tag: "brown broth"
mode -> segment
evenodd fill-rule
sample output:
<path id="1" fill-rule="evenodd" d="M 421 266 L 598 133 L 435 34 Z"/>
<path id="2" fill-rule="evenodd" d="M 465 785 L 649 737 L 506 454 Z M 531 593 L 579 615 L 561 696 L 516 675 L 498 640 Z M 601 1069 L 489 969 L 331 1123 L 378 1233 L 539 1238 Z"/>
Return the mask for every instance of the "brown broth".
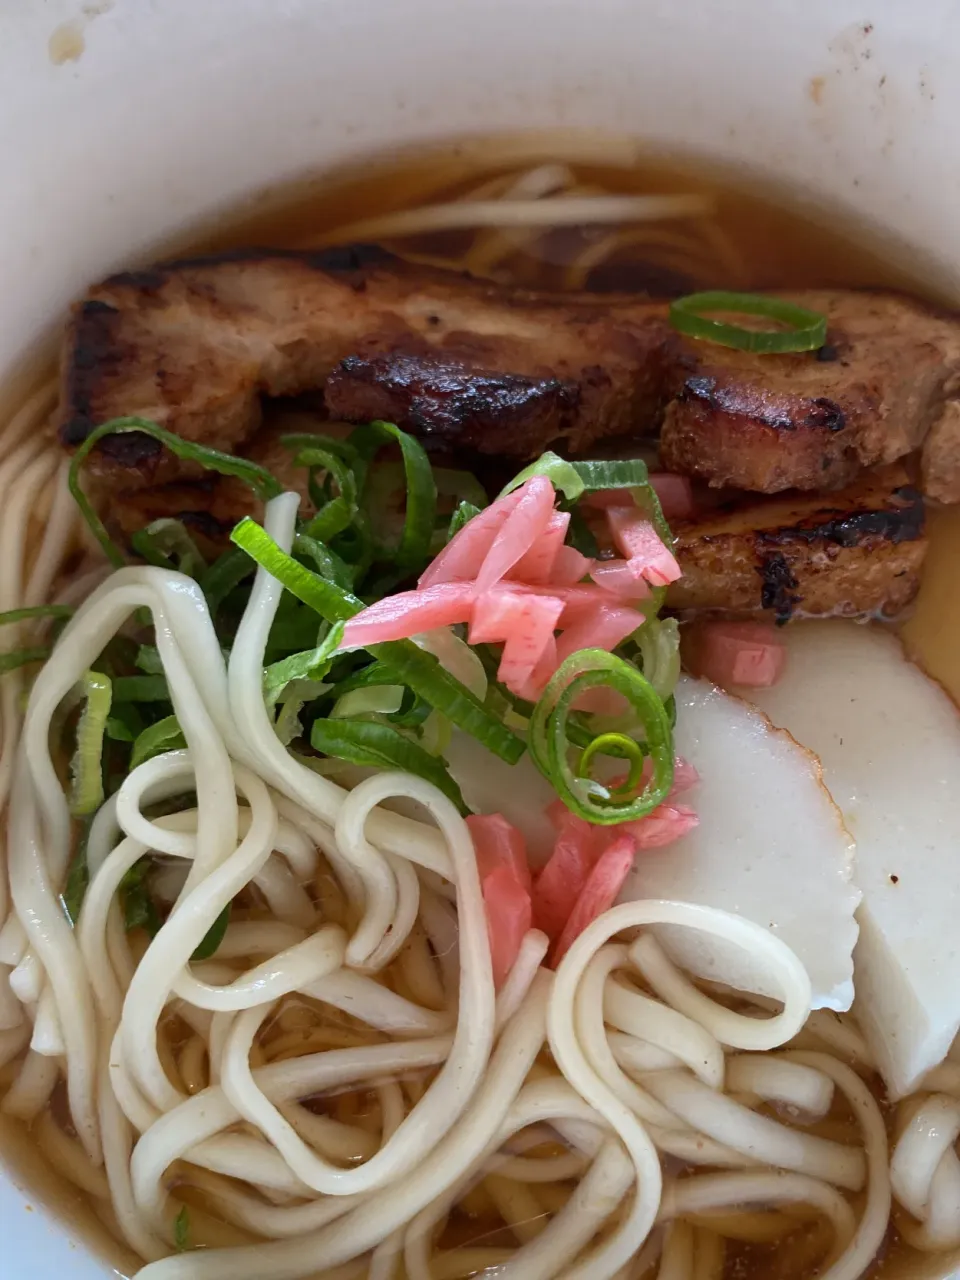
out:
<path id="1" fill-rule="evenodd" d="M 599 164 L 589 159 L 589 145 L 579 143 L 581 158 L 569 164 L 580 183 L 616 194 L 704 193 L 716 202 L 715 226 L 740 260 L 738 271 L 718 263 L 713 271 L 684 272 L 625 249 L 589 277 L 590 286 L 599 289 L 648 287 L 668 292 L 709 286 L 750 288 L 883 285 L 911 290 L 941 302 L 920 252 L 867 235 L 859 225 L 810 204 L 796 191 L 748 184 L 714 166 L 654 156 L 637 147 L 634 163 Z M 499 159 L 488 141 L 471 140 L 428 151 L 416 151 L 355 165 L 283 189 L 264 192 L 242 207 L 163 246 L 164 253 L 258 245 L 299 247 L 331 241 L 338 228 L 368 217 L 459 197 L 487 180 L 556 158 L 545 141 L 539 152 L 515 138 L 507 141 L 505 155 L 523 155 L 519 164 Z M 955 699 L 960 699 L 960 599 L 953 589 L 960 550 L 960 508 L 931 514 L 931 548 L 916 609 L 902 631 L 912 653 Z M 88 1243 L 123 1275 L 136 1268 L 130 1255 L 106 1235 L 85 1196 L 42 1163 L 25 1127 L 0 1117 L 0 1147 L 15 1180 L 60 1217 L 71 1235 Z M 495 277 L 545 289 L 560 286 L 569 259 L 597 238 L 595 232 L 574 231 L 541 236 L 533 251 L 519 250 L 495 266 Z M 795 1273 L 789 1259 L 803 1244 L 802 1231 L 780 1247 L 741 1245 L 728 1248 L 727 1280 L 772 1280 Z M 488 1196 L 479 1190 L 467 1198 L 444 1232 L 445 1248 L 480 1240 L 487 1245 L 507 1243 Z M 916 1255 L 899 1241 L 893 1231 L 881 1258 L 868 1274 L 888 1280 L 931 1280 L 947 1269 L 944 1255 Z M 391 243 L 391 247 L 455 264 L 471 240 L 469 233 L 448 233 Z M 336 1114 L 363 1113 L 368 1104 L 365 1093 L 337 1098 Z M 18 403 L 25 390 L 25 374 L 3 390 L 2 407 Z M 567 158 L 570 139 L 566 134 L 563 159 Z"/>

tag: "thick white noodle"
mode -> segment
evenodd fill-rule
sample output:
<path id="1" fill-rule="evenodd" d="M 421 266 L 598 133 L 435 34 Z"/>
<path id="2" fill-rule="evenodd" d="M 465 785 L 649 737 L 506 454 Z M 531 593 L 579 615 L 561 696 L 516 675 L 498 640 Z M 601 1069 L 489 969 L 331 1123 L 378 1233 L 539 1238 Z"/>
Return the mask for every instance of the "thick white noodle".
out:
<path id="1" fill-rule="evenodd" d="M 494 994 L 485 913 L 470 832 L 451 804 L 420 778 L 379 773 L 347 791 L 294 761 L 276 737 L 261 692 L 262 658 L 281 593 L 272 577 L 260 570 L 227 667 L 202 596 L 191 580 L 162 569 L 127 568 L 112 575 L 85 599 L 35 683 L 24 719 L 7 833 L 14 914 L 0 929 L 0 955 L 12 973 L 0 1005 L 0 1066 L 24 1054 L 3 1108 L 38 1123 L 39 1142 L 75 1184 L 103 1205 L 121 1238 L 146 1262 L 142 1280 L 304 1280 L 362 1275 L 429 1280 L 492 1264 L 506 1280 L 625 1280 L 659 1265 L 659 1275 L 720 1280 L 728 1237 L 779 1238 L 818 1213 L 817 1262 L 831 1280 L 857 1280 L 880 1244 L 889 1219 L 890 1183 L 883 1119 L 865 1083 L 829 1054 L 780 1047 L 801 1043 L 862 1046 L 854 1027 L 808 1019 L 810 983 L 798 959 L 768 932 L 738 917 L 684 903 L 636 902 L 608 911 L 575 941 L 554 976 L 542 968 L 550 940 L 531 929 L 500 993 Z M 96 815 L 88 834 L 89 887 L 74 931 L 58 901 L 73 844 L 68 807 L 51 758 L 50 729 L 81 673 L 142 607 L 150 610 L 171 694 L 188 746 L 141 764 Z M 692 984 L 645 929 L 663 923 L 705 931 L 751 950 L 766 966 L 783 1002 L 767 1016 L 736 1012 Z M 946 1247 L 960 1192 L 952 1143 L 930 1118 L 955 1100 L 932 1095 L 928 1116 L 903 1133 L 892 1176 L 923 1248 Z M 438 1229 L 472 1187 L 479 1186 L 509 1231 L 510 1246 L 475 1244 L 438 1253 Z M 154 891 L 169 904 L 169 918 L 149 942 L 125 933 L 120 901 L 123 878 L 149 852 L 156 860 Z M 208 1248 L 177 1254 L 172 1237 L 179 1183 L 203 1196 L 205 1209 L 187 1211 Z M 836 1090 L 862 1125 L 863 1143 L 848 1145 L 803 1129 L 827 1116 Z M 250 891 L 259 911 L 232 917 L 214 958 L 195 963 L 192 954 L 227 905 Z M 51 548 L 36 570 L 41 595 L 72 532 L 54 489 Z M 362 1089 L 374 1110 L 347 1119 L 313 1110 L 309 1100 Z M 281 547 L 292 542 L 296 498 L 269 503 L 266 525 Z M 76 1140 L 44 1108 L 63 1076 Z M 685 1161 L 692 1173 L 662 1190 L 664 1156 Z M 414 821 L 383 807 L 400 798 L 426 809 L 431 822 Z M 526 1154 L 560 1140 L 564 1154 Z M 151 807 L 170 801 L 178 811 L 157 817 Z M 776 1121 L 756 1110 L 764 1102 L 780 1108 Z"/>

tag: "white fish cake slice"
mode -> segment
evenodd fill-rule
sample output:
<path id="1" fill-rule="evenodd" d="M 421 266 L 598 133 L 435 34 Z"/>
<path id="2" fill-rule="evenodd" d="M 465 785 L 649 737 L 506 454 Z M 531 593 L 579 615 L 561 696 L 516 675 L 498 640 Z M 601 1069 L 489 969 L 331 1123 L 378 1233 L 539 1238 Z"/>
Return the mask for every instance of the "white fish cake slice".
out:
<path id="1" fill-rule="evenodd" d="M 702 781 L 680 800 L 691 803 L 701 819 L 698 829 L 660 850 L 641 851 L 622 897 L 676 899 L 733 911 L 766 927 L 795 951 L 811 975 L 814 1008 L 847 1009 L 853 998 L 853 950 L 858 935 L 854 915 L 860 896 L 852 881 L 853 842 L 822 780 L 818 759 L 751 706 L 705 682 L 683 676 L 677 688 L 676 750 L 697 767 Z M 717 940 L 672 928 L 661 935 L 678 962 L 697 975 L 762 995 L 777 995 L 764 970 L 750 955 Z"/>
<path id="2" fill-rule="evenodd" d="M 799 624 L 784 631 L 789 654 L 785 675 L 777 686 L 750 695 L 776 723 L 784 726 L 821 757 L 825 779 L 857 843 L 856 880 L 864 895 L 858 915 L 861 933 L 855 956 L 856 1013 L 892 1096 L 904 1096 L 945 1055 L 960 1026 L 960 717 L 952 701 L 906 657 L 896 636 L 880 628 L 836 621 Z"/>

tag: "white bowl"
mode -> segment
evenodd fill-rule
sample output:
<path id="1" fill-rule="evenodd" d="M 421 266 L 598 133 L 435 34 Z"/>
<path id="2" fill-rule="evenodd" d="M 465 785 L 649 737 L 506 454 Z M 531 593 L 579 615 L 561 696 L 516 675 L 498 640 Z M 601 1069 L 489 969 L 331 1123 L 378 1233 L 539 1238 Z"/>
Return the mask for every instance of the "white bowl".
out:
<path id="1" fill-rule="evenodd" d="M 191 223 L 298 176 L 367 153 L 461 134 L 563 126 L 635 134 L 664 150 L 704 155 L 782 180 L 814 202 L 852 213 L 891 239 L 892 251 L 917 254 L 940 292 L 960 295 L 960 166 L 955 155 L 955 127 L 960 115 L 960 8 L 950 0 L 765 0 L 712 0 L 706 5 L 660 0 L 222 0 L 36 1 L 6 6 L 0 50 L 0 280 L 0 375 L 12 373 L 88 281 L 151 250 Z M 37 1201 L 0 1170 L 4 1277 L 95 1279 L 106 1271 Z"/>

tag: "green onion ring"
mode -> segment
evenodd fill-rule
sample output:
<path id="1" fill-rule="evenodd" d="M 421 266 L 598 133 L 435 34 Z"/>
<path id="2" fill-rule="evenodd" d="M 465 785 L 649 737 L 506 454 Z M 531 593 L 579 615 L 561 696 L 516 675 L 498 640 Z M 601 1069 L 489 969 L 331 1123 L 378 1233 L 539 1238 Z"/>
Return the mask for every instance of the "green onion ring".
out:
<path id="1" fill-rule="evenodd" d="M 122 567 L 126 562 L 123 553 L 114 543 L 100 517 L 87 497 L 80 482 L 80 468 L 91 451 L 104 437 L 117 434 L 140 433 L 152 437 L 182 460 L 197 463 L 203 468 L 243 480 L 264 503 L 283 492 L 283 486 L 264 468 L 246 459 L 234 457 L 216 450 L 190 442 L 142 418 L 131 416 L 111 420 L 95 428 L 75 451 L 68 472 L 68 486 L 90 530 L 115 568 Z"/>
<path id="2" fill-rule="evenodd" d="M 609 788 L 612 794 L 629 796 L 635 791 L 641 779 L 646 755 L 639 743 L 625 734 L 617 732 L 604 732 L 592 740 L 582 752 L 577 765 L 577 776 L 586 779 L 590 778 L 589 769 L 595 755 L 604 755 L 629 760 L 629 772 L 626 781 L 617 788 Z"/>
<path id="3" fill-rule="evenodd" d="M 599 825 L 612 825 L 641 818 L 664 801 L 673 783 L 673 738 L 667 712 L 649 682 L 626 661 L 601 649 L 584 649 L 572 655 L 561 665 L 533 710 L 530 725 L 528 747 L 535 764 L 552 785 L 567 808 L 584 819 Z M 652 761 L 652 775 L 641 793 L 621 803 L 584 794 L 583 778 L 571 769 L 568 758 L 571 747 L 567 723 L 573 703 L 586 689 L 609 686 L 627 697 L 644 730 L 646 748 Z"/>
<path id="4" fill-rule="evenodd" d="M 827 321 L 825 316 L 780 298 L 719 290 L 699 292 L 677 299 L 670 304 L 669 319 L 675 329 L 687 336 L 735 349 L 762 354 L 802 352 L 818 349 L 823 345 L 826 337 Z M 784 329 L 753 330 L 723 321 L 708 318 L 708 312 L 723 312 L 768 318 L 789 326 Z"/>

